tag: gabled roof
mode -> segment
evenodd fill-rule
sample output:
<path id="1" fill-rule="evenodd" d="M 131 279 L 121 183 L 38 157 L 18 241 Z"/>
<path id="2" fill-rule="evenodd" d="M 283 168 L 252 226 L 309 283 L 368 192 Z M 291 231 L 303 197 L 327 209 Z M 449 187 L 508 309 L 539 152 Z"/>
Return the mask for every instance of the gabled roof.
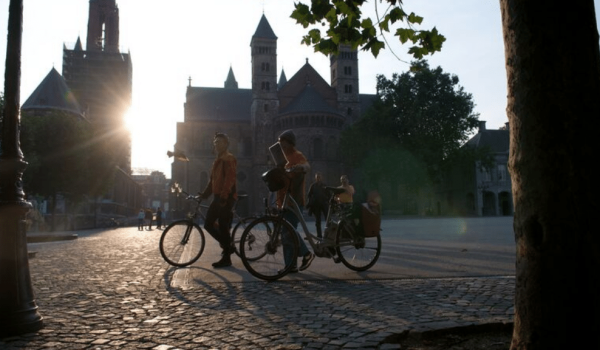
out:
<path id="1" fill-rule="evenodd" d="M 467 146 L 477 148 L 485 147 L 489 147 L 490 151 L 494 153 L 504 153 L 509 151 L 510 143 L 510 135 L 508 130 L 489 130 L 481 130 L 469 140 L 466 144 Z"/>
<path id="2" fill-rule="evenodd" d="M 223 87 L 231 89 L 236 89 L 238 88 L 238 84 L 236 80 L 233 71 L 231 66 L 227 77 Z"/>
<path id="3" fill-rule="evenodd" d="M 293 113 L 314 113 L 318 112 L 323 113 L 340 114 L 338 110 L 325 101 L 322 95 L 321 96 L 309 82 L 305 86 L 303 91 L 290 103 L 287 106 L 284 110 L 280 111 L 279 115 L 283 115 Z"/>
<path id="4" fill-rule="evenodd" d="M 280 100 L 280 110 L 286 110 L 289 103 L 290 103 L 299 96 L 307 84 L 310 84 L 332 108 L 337 105 L 337 95 L 334 88 L 329 85 L 311 65 L 307 62 L 287 82 L 278 92 L 278 96 Z"/>
<path id="5" fill-rule="evenodd" d="M 252 38 L 260 38 L 273 39 L 277 39 L 277 37 L 271 27 L 269 23 L 264 14 L 263 14 L 261 18 L 258 26 Z"/>
<path id="6" fill-rule="evenodd" d="M 26 110 L 42 109 L 49 110 L 59 110 L 75 114 L 79 116 L 83 115 L 82 110 L 75 97 L 68 87 L 63 77 L 53 68 L 24 103 L 21 109 Z"/>
<path id="7" fill-rule="evenodd" d="M 250 121 L 250 116 L 252 100 L 252 91 L 249 89 L 233 89 L 202 87 L 188 87 L 186 96 L 185 117 L 186 120 L 210 120 L 233 121 Z"/>

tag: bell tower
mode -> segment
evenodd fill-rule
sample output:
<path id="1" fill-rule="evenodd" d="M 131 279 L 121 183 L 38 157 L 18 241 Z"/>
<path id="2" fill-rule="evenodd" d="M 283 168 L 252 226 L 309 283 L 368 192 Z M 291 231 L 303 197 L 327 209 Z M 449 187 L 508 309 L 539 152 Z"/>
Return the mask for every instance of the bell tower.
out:
<path id="1" fill-rule="evenodd" d="M 118 52 L 119 42 L 119 11 L 115 0 L 90 0 L 88 26 L 86 51 L 95 51 Z"/>
<path id="2" fill-rule="evenodd" d="M 276 141 L 273 138 L 273 120 L 277 114 L 279 109 L 279 102 L 277 94 L 277 38 L 272 29 L 264 14 L 263 14 L 256 31 L 251 40 L 252 88 L 251 122 L 254 135 L 254 158 L 255 164 L 265 164 L 268 160 L 268 147 Z"/>
<path id="3" fill-rule="evenodd" d="M 353 50 L 350 45 L 340 45 L 338 54 L 330 56 L 331 85 L 337 92 L 338 107 L 341 113 L 346 116 L 347 123 L 352 123 L 359 119 L 360 113 L 359 86 L 358 69 L 358 63 L 357 50 Z"/>

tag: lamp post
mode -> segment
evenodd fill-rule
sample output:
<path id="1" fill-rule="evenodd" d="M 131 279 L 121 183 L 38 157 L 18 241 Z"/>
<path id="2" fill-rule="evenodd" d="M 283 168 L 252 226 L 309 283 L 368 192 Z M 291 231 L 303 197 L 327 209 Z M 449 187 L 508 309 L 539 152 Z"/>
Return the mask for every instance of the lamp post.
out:
<path id="1" fill-rule="evenodd" d="M 13 335 L 36 331 L 42 328 L 43 324 L 34 299 L 29 269 L 25 227 L 25 216 L 32 206 L 26 201 L 22 185 L 22 174 L 27 164 L 20 149 L 19 134 L 20 80 L 22 30 L 23 22 L 23 0 L 10 0 L 5 71 L 5 103 L 0 142 L 0 335 Z"/>

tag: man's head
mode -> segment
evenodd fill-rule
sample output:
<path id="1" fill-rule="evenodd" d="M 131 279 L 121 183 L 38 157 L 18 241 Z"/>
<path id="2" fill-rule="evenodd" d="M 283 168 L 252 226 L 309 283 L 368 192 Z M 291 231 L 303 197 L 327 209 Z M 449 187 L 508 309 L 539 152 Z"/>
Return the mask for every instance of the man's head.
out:
<path id="1" fill-rule="evenodd" d="M 224 152 L 228 149 L 229 143 L 229 139 L 227 135 L 223 133 L 219 133 L 217 132 L 214 137 L 213 143 L 215 150 L 217 154 L 220 154 Z"/>
<path id="2" fill-rule="evenodd" d="M 320 172 L 316 172 L 318 173 L 315 173 L 315 181 L 317 182 L 321 182 L 322 178 L 322 174 Z"/>
<path id="3" fill-rule="evenodd" d="M 296 143 L 296 138 L 294 132 L 290 129 L 283 132 L 283 133 L 279 135 L 278 140 L 278 141 L 285 153 L 286 152 L 295 147 Z"/>
<path id="4" fill-rule="evenodd" d="M 340 179 L 340 180 L 343 185 L 347 185 L 349 184 L 349 180 L 347 176 L 348 175 L 342 175 Z"/>

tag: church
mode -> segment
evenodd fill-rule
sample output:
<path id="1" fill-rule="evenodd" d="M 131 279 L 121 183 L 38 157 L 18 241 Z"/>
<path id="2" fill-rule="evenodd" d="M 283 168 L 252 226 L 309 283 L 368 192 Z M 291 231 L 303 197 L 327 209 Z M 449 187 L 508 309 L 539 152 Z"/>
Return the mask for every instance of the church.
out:
<path id="1" fill-rule="evenodd" d="M 313 181 L 315 171 L 322 173 L 325 184 L 338 186 L 340 175 L 351 172 L 341 161 L 338 146 L 342 130 L 358 119 L 373 103 L 375 95 L 359 94 L 358 56 L 357 51 L 342 45 L 338 54 L 330 57 L 330 84 L 307 61 L 289 80 L 283 71 L 277 77 L 277 36 L 263 13 L 250 44 L 252 81 L 250 89 L 239 88 L 231 67 L 222 87 L 195 87 L 188 84 L 184 109 L 184 121 L 177 124 L 175 150 L 183 151 L 190 161 L 184 162 L 175 159 L 172 164 L 172 180 L 191 193 L 202 191 L 208 183 L 212 163 L 215 157 L 212 150 L 214 132 L 224 132 L 230 137 L 230 150 L 237 158 L 237 192 L 249 194 L 249 201 L 241 202 L 238 208 L 239 214 L 247 215 L 262 211 L 263 199 L 269 196 L 269 191 L 261 179 L 261 174 L 275 166 L 267 148 L 277 141 L 278 135 L 285 130 L 292 129 L 296 135 L 296 147 L 308 158 L 312 172 L 306 176 L 307 186 Z M 183 209 L 183 203 L 171 203 L 171 208 Z"/>

